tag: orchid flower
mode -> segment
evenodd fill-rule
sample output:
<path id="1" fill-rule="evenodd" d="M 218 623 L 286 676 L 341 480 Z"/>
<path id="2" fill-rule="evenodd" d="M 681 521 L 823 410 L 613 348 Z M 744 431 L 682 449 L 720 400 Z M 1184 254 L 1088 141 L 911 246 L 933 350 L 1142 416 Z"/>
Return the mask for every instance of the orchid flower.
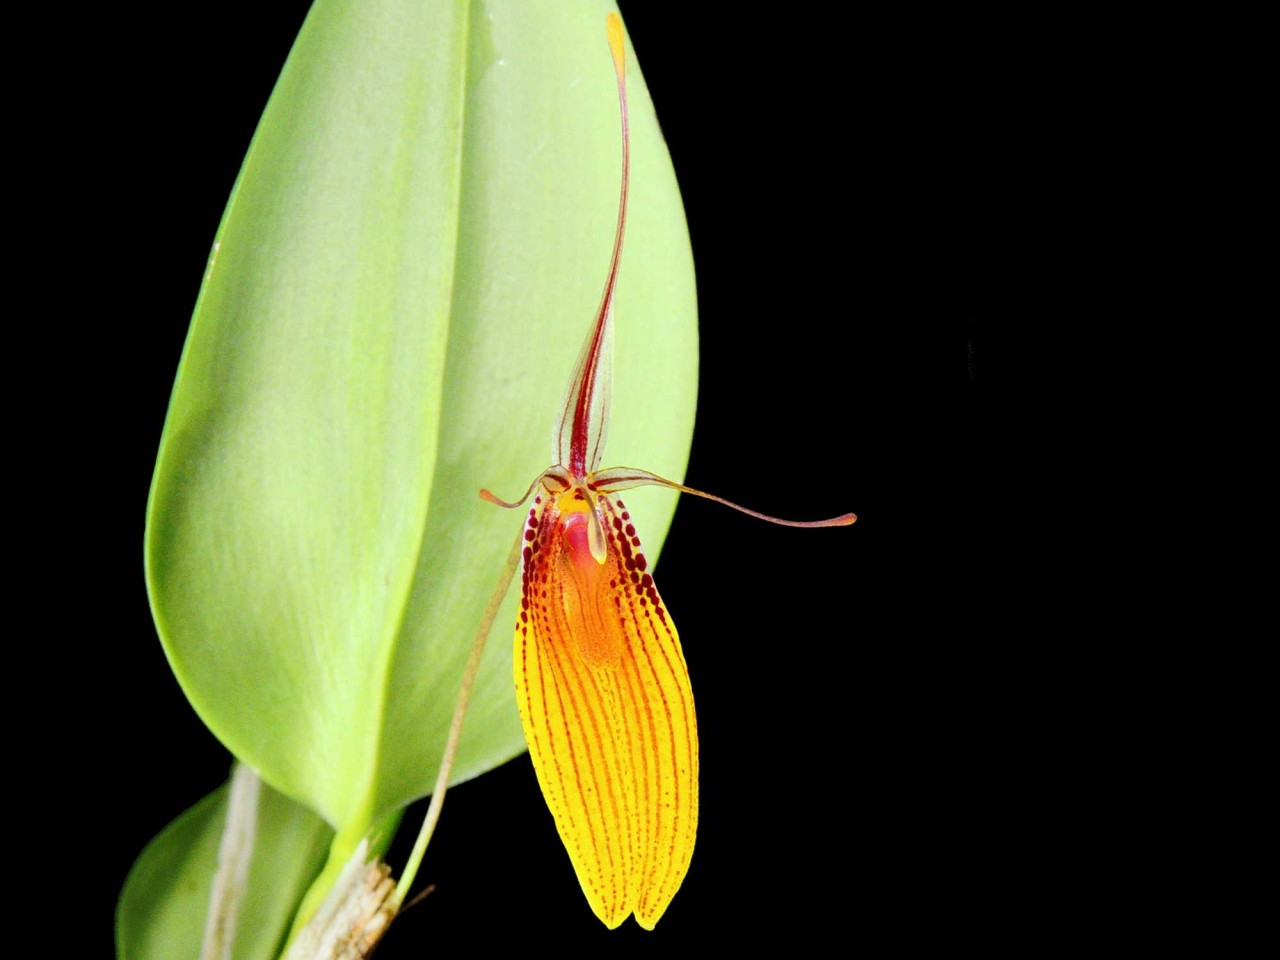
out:
<path id="1" fill-rule="evenodd" d="M 612 367 L 613 304 L 627 213 L 630 155 L 622 23 L 615 13 L 607 15 L 607 34 L 616 72 L 622 131 L 622 174 L 617 225 L 610 266 L 601 302 L 575 367 L 552 438 L 553 461 L 518 502 L 507 502 L 482 489 L 484 500 L 515 509 L 534 496 L 524 531 L 521 608 L 515 628 L 514 671 L 517 700 L 531 758 L 544 796 L 591 908 L 612 929 L 633 913 L 641 927 L 652 929 L 678 890 L 692 858 L 698 818 L 698 739 L 692 690 L 676 628 L 657 591 L 631 517 L 618 492 L 642 485 L 660 485 L 713 500 L 769 522 L 798 527 L 844 526 L 856 521 L 853 514 L 808 523 L 770 517 L 636 468 L 599 468 L 608 420 Z"/>

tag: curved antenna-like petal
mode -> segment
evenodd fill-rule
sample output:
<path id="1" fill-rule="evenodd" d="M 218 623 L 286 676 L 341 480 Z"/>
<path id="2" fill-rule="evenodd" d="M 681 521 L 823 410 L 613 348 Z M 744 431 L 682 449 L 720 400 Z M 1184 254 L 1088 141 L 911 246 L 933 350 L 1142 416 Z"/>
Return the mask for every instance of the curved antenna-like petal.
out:
<path id="1" fill-rule="evenodd" d="M 663 486 L 721 504 L 748 515 L 777 525 L 800 528 L 816 528 L 846 526 L 857 522 L 856 514 L 848 513 L 832 518 L 814 521 L 793 521 L 758 512 L 718 496 L 671 481 L 645 470 L 628 467 L 616 467 L 594 472 L 590 477 L 587 486 L 592 492 L 607 493 L 648 485 Z"/>

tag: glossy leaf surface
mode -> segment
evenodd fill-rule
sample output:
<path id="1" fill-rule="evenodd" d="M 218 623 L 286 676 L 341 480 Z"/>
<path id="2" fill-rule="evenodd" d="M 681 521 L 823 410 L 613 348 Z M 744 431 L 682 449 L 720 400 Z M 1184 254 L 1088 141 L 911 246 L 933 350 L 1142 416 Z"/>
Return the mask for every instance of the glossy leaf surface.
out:
<path id="1" fill-rule="evenodd" d="M 320 0 L 307 20 L 255 137 L 216 242 L 172 398 L 148 512 L 147 567 L 152 603 L 166 652 L 187 695 L 211 729 L 266 780 L 352 835 L 431 787 L 466 651 L 512 541 L 509 519 L 476 498 L 480 486 L 515 490 L 546 464 L 547 430 L 608 267 L 620 164 L 612 68 L 599 32 L 609 5 L 587 0 L 509 4 Z M 616 299 L 614 413 L 609 448 L 668 476 L 681 476 L 691 434 L 696 386 L 696 325 L 692 267 L 678 191 L 644 85 L 632 57 L 632 189 L 627 251 Z M 510 645 L 503 639 L 488 646 L 460 749 L 454 780 L 472 777 L 525 749 L 511 683 Z M 675 504 L 668 494 L 632 498 L 652 550 L 661 542 Z M 514 621 L 514 592 L 496 622 Z"/>

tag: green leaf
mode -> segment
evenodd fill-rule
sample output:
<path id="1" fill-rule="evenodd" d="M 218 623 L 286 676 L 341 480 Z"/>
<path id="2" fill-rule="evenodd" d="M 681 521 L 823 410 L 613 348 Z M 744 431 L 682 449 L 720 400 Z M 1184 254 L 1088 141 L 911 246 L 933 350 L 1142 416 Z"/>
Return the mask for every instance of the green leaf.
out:
<path id="1" fill-rule="evenodd" d="M 142 852 L 129 874 L 119 900 L 116 919 L 117 960 L 196 960 L 199 954 L 227 808 L 228 789 L 224 786 L 197 803 L 162 831 Z M 238 920 L 234 955 L 237 960 L 269 960 L 277 955 L 298 903 L 324 861 L 332 831 L 319 817 L 264 785 L 258 807 L 258 831 L 242 909 Z"/>
<path id="2" fill-rule="evenodd" d="M 320 0 L 310 13 L 258 129 L 219 231 L 177 378 L 153 484 L 146 541 L 147 578 L 160 637 L 183 690 L 214 733 L 266 780 L 354 838 L 384 815 L 431 789 L 467 649 L 523 518 L 478 500 L 481 485 L 513 498 L 551 461 L 551 423 L 604 284 L 618 200 L 620 145 L 617 99 L 603 23 L 610 4 L 586 0 L 491 4 L 413 0 Z M 678 480 L 688 454 L 696 392 L 696 314 L 691 256 L 676 183 L 642 78 L 631 53 L 632 193 L 616 306 L 614 393 L 607 462 L 642 467 Z M 496 622 L 468 717 L 454 780 L 475 776 L 523 750 L 510 666 L 514 592 Z M 640 491 L 626 498 L 651 554 L 664 538 L 675 502 L 668 492 Z"/>

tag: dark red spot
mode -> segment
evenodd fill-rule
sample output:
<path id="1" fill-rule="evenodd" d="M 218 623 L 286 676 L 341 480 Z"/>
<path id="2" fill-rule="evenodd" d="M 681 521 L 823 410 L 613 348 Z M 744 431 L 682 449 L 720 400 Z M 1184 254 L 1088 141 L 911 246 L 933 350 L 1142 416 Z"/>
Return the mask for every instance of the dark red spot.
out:
<path id="1" fill-rule="evenodd" d="M 525 537 L 526 541 L 532 541 L 536 535 L 534 529 L 530 529 L 525 532 Z"/>
<path id="2" fill-rule="evenodd" d="M 522 622 L 527 623 L 528 621 L 528 613 L 522 610 L 520 617 Z"/>
<path id="3" fill-rule="evenodd" d="M 635 561 L 637 568 L 643 571 L 647 568 L 647 561 L 643 553 L 637 553 L 635 556 Z"/>
<path id="4" fill-rule="evenodd" d="M 634 537 L 636 533 L 634 526 L 632 524 L 628 523 L 626 527 L 626 533 L 628 537 Z"/>
<path id="5" fill-rule="evenodd" d="M 636 565 L 635 561 L 631 557 L 627 557 L 625 561 L 625 566 L 629 571 L 633 571 L 636 569 Z"/>
<path id="6" fill-rule="evenodd" d="M 631 541 L 632 545 L 638 548 L 640 546 L 640 542 L 638 538 L 632 537 Z"/>
<path id="7" fill-rule="evenodd" d="M 532 556 L 532 552 L 531 547 L 526 546 L 523 551 L 523 559 L 527 565 L 530 561 Z"/>
<path id="8" fill-rule="evenodd" d="M 534 505 L 541 504 L 542 500 L 541 496 L 535 496 Z"/>
<path id="9" fill-rule="evenodd" d="M 619 518 L 615 517 L 613 521 L 613 525 L 615 529 L 621 531 L 622 527 L 622 522 Z"/>
<path id="10" fill-rule="evenodd" d="M 643 588 L 648 589 L 652 587 L 653 583 L 652 577 L 647 573 L 643 575 L 642 586 Z"/>
<path id="11" fill-rule="evenodd" d="M 630 575 L 630 581 L 634 584 L 639 582 L 639 575 L 633 571 Z"/>
<path id="12" fill-rule="evenodd" d="M 625 521 L 629 521 L 630 519 L 629 513 L 624 510 L 621 514 L 621 518 Z M 618 506 L 621 510 L 623 507 L 622 501 L 619 501 Z"/>
<path id="13" fill-rule="evenodd" d="M 529 601 L 527 596 L 522 597 L 522 608 L 526 611 L 529 607 Z"/>

